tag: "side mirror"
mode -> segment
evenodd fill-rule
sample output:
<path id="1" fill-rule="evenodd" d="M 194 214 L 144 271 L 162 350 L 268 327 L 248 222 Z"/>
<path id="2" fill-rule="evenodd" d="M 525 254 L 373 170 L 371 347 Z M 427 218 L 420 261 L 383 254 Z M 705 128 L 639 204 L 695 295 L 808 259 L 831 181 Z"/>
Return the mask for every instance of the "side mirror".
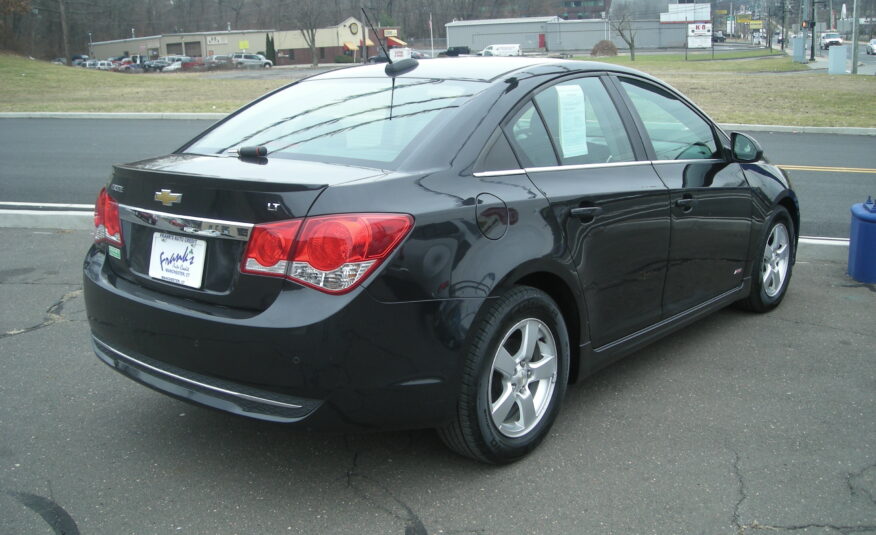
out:
<path id="1" fill-rule="evenodd" d="M 763 159 L 763 150 L 757 141 L 745 134 L 737 132 L 731 132 L 731 146 L 732 156 L 735 161 L 743 163 L 749 163 L 758 161 Z"/>

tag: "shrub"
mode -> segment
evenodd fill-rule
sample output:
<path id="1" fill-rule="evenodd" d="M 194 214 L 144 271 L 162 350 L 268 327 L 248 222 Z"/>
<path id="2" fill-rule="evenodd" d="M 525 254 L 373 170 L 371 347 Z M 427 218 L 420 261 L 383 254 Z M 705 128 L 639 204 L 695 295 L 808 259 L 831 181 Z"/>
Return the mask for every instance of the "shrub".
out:
<path id="1" fill-rule="evenodd" d="M 591 52 L 591 56 L 595 57 L 606 56 L 617 56 L 618 52 L 617 47 L 610 41 L 606 40 L 602 40 L 595 44 Z"/>
<path id="2" fill-rule="evenodd" d="M 335 63 L 353 63 L 353 58 L 352 56 L 342 55 L 336 55 L 335 58 Z"/>

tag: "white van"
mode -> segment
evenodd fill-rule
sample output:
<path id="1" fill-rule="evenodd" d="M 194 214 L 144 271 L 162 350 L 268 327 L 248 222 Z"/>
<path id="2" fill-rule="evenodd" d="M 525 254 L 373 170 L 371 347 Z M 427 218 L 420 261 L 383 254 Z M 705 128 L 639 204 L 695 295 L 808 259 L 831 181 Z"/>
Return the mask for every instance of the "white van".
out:
<path id="1" fill-rule="evenodd" d="M 495 44 L 488 46 L 479 53 L 480 56 L 519 56 L 523 54 L 519 44 Z"/>

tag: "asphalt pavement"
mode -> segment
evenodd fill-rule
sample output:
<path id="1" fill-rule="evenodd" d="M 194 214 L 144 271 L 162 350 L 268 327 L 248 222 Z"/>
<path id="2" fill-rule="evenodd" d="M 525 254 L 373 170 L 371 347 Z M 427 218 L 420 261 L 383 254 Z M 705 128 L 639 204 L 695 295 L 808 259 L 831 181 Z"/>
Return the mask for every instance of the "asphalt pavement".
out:
<path id="1" fill-rule="evenodd" d="M 873 349 L 875 286 L 856 283 L 845 274 L 846 247 L 802 245 L 788 295 L 779 309 L 765 316 L 726 309 L 647 348 L 570 388 L 552 434 L 532 456 L 508 467 L 483 466 L 449 452 L 431 430 L 347 435 L 294 432 L 280 425 L 251 421 L 185 404 L 142 387 L 106 367 L 92 354 L 81 289 L 81 261 L 92 238 L 85 231 L 37 231 L 0 228 L 0 411 L 0 534 L 137 534 L 334 533 L 389 534 L 605 534 L 876 533 L 876 354 Z"/>

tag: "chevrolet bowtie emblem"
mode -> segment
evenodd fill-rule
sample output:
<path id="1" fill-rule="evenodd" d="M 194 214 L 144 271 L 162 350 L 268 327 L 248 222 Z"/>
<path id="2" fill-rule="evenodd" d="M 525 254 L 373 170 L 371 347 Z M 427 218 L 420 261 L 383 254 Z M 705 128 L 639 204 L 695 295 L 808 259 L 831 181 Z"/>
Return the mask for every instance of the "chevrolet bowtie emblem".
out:
<path id="1" fill-rule="evenodd" d="M 168 189 L 162 189 L 161 191 L 155 193 L 154 200 L 160 202 L 165 206 L 171 206 L 175 203 L 181 202 L 182 194 L 174 193 Z"/>

